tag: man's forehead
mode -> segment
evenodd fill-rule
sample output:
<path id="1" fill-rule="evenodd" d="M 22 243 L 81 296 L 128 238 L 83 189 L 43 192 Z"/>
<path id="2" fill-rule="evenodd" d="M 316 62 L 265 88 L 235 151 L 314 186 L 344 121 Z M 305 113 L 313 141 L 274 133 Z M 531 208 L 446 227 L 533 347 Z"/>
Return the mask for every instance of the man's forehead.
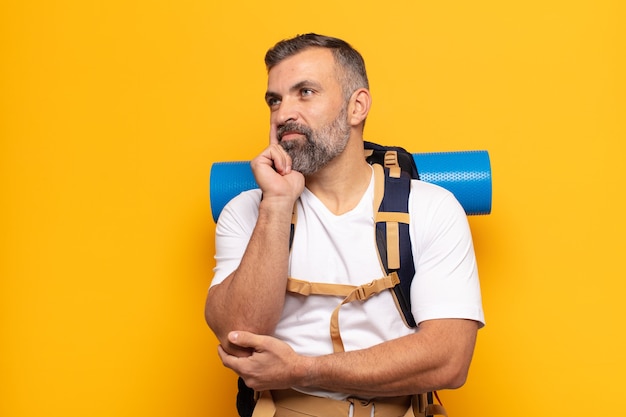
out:
<path id="1" fill-rule="evenodd" d="M 280 81 L 287 78 L 292 79 L 301 78 L 297 82 L 306 79 L 313 79 L 325 77 L 330 77 L 335 78 L 335 62 L 332 52 L 327 48 L 315 47 L 311 47 L 300 52 L 283 60 L 270 69 L 268 73 L 268 84 Z"/>

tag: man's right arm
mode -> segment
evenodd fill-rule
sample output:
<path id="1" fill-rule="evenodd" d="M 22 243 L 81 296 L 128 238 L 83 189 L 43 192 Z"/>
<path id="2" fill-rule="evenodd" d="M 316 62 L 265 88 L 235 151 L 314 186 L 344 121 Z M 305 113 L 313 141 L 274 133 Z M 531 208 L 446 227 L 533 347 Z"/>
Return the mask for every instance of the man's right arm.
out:
<path id="1" fill-rule="evenodd" d="M 288 272 L 289 238 L 293 206 L 304 187 L 304 179 L 300 173 L 290 170 L 290 159 L 278 145 L 272 145 L 251 163 L 255 178 L 263 193 L 256 224 L 238 267 L 221 283 L 210 288 L 205 307 L 205 319 L 227 352 L 240 356 L 248 353 L 228 342 L 228 332 L 235 330 L 245 330 L 259 334 L 272 334 L 283 310 Z"/>

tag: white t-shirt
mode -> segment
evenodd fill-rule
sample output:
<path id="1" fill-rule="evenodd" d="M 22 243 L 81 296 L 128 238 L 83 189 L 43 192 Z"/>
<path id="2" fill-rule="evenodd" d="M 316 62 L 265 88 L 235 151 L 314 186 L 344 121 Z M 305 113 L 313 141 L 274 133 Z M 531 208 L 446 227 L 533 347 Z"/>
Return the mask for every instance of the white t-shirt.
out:
<path id="1" fill-rule="evenodd" d="M 411 241 L 416 273 L 411 285 L 412 312 L 417 323 L 428 319 L 459 318 L 475 320 L 483 326 L 484 320 L 477 268 L 471 234 L 464 210 L 450 192 L 438 186 L 417 180 L 412 180 L 409 205 Z M 291 277 L 306 281 L 361 285 L 383 276 L 376 249 L 373 204 L 373 175 L 370 185 L 357 206 L 352 210 L 341 215 L 332 214 L 315 195 L 305 188 L 297 204 L 297 221 L 290 259 L 289 272 Z M 333 352 L 329 329 L 330 318 L 333 311 L 341 301 L 342 297 L 313 295 L 306 297 L 287 293 L 283 314 L 277 326 L 274 336 L 285 341 L 298 353 L 309 356 L 328 354 Z M 342 306 L 339 315 L 340 334 L 346 351 L 365 348 L 415 332 L 405 324 L 390 292 L 384 291 L 363 302 L 355 301 Z M 212 285 L 217 285 L 238 267 L 256 222 L 261 194 L 259 189 L 243 192 L 227 204 L 220 215 L 216 230 L 216 263 Z"/>

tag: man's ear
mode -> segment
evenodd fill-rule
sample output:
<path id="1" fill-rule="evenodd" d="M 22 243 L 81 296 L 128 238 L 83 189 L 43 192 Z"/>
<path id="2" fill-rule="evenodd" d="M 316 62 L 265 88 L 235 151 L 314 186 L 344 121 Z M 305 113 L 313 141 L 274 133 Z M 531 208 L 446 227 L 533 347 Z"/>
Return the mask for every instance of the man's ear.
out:
<path id="1" fill-rule="evenodd" d="M 363 123 L 367 116 L 369 112 L 371 104 L 371 96 L 369 90 L 364 88 L 360 88 L 353 93 L 350 99 L 348 110 L 348 121 L 351 126 L 356 126 Z"/>

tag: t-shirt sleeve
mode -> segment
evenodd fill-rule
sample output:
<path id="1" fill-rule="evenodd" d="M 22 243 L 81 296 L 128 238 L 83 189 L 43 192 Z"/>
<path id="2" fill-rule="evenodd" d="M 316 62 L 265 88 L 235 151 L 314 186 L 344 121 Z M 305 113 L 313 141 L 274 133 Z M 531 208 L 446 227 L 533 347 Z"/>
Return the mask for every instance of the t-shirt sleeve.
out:
<path id="1" fill-rule="evenodd" d="M 240 263 L 255 226 L 258 215 L 259 205 L 261 198 L 261 190 L 255 189 L 241 193 L 230 201 L 223 209 L 218 219 L 215 234 L 215 259 L 216 263 L 213 270 L 214 274 L 211 286 L 217 285 L 225 279 L 238 267 Z"/>
<path id="2" fill-rule="evenodd" d="M 464 210 L 452 193 L 434 185 L 415 181 L 412 188 L 411 215 L 412 248 L 416 267 L 416 273 L 411 288 L 412 312 L 417 322 L 434 319 L 455 318 L 470 319 L 479 322 L 481 327 L 485 324 L 478 273 L 470 227 Z"/>

